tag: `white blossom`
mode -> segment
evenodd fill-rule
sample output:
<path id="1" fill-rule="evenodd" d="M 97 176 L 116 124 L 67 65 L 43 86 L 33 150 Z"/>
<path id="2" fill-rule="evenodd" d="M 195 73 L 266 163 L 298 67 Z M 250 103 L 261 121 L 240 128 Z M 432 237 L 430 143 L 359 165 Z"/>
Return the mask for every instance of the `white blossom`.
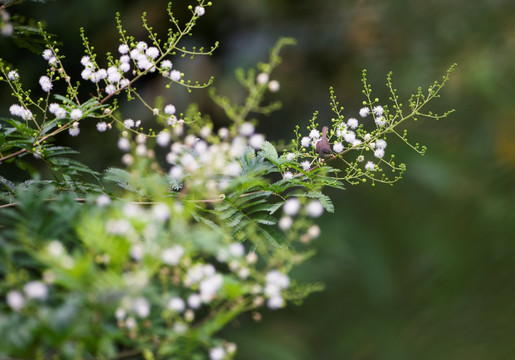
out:
<path id="1" fill-rule="evenodd" d="M 306 160 L 306 161 L 301 162 L 301 164 L 300 164 L 302 167 L 304 171 L 309 171 L 311 167 L 311 163 L 310 162 Z"/>
<path id="2" fill-rule="evenodd" d="M 278 81 L 276 80 L 271 80 L 268 85 L 268 88 L 271 92 L 275 92 L 279 91 L 280 87 L 280 85 Z"/>
<path id="3" fill-rule="evenodd" d="M 220 346 L 210 349 L 209 354 L 210 360 L 223 360 L 225 357 L 226 353 L 223 347 L 221 346 Z"/>
<path id="4" fill-rule="evenodd" d="M 300 209 L 301 204 L 300 203 L 299 199 L 297 198 L 292 197 L 285 201 L 284 205 L 283 206 L 283 212 L 288 215 L 293 216 L 297 214 Z"/>
<path id="5" fill-rule="evenodd" d="M 366 117 L 370 112 L 370 108 L 366 107 L 364 107 L 359 110 L 359 115 L 362 117 Z"/>
<path id="6" fill-rule="evenodd" d="M 373 162 L 369 161 L 365 164 L 365 169 L 369 171 L 374 171 L 375 169 L 375 164 Z"/>
<path id="7" fill-rule="evenodd" d="M 13 70 L 11 70 L 7 75 L 8 79 L 12 81 L 14 81 L 18 79 L 19 77 L 19 75 L 17 71 Z"/>
<path id="8" fill-rule="evenodd" d="M 188 306 L 193 309 L 197 309 L 201 306 L 202 302 L 201 296 L 199 294 L 195 293 L 191 294 L 190 294 L 187 299 Z"/>
<path id="9" fill-rule="evenodd" d="M 107 127 L 107 123 L 105 122 L 100 122 L 96 124 L 97 129 L 99 132 L 103 132 L 106 131 Z"/>
<path id="10" fill-rule="evenodd" d="M 263 85 L 267 83 L 269 79 L 269 75 L 265 73 L 261 73 L 257 76 L 256 80 L 258 84 Z"/>
<path id="11" fill-rule="evenodd" d="M 42 300 L 46 299 L 46 298 L 48 294 L 48 289 L 46 285 L 40 281 L 30 281 L 24 285 L 24 291 L 28 299 L 37 299 Z"/>
<path id="12" fill-rule="evenodd" d="M 178 312 L 183 312 L 185 309 L 185 304 L 183 299 L 179 297 L 174 297 L 170 299 L 168 303 L 168 308 L 173 311 Z"/>
<path id="13" fill-rule="evenodd" d="M 25 300 L 21 292 L 16 290 L 12 290 L 8 292 L 6 299 L 7 304 L 15 311 L 18 311 L 22 309 L 25 305 Z"/>
<path id="14" fill-rule="evenodd" d="M 301 140 L 301 145 L 306 148 L 310 146 L 311 144 L 311 139 L 308 137 L 303 137 Z"/>
<path id="15" fill-rule="evenodd" d="M 336 153 L 340 153 L 344 150 L 344 146 L 339 142 L 335 142 L 337 143 L 334 143 L 333 147 L 333 151 Z"/>
<path id="16" fill-rule="evenodd" d="M 205 8 L 201 6 L 196 6 L 194 11 L 195 15 L 200 16 L 204 15 L 205 13 Z"/>
<path id="17" fill-rule="evenodd" d="M 141 318 L 145 318 L 149 316 L 150 312 L 150 304 L 147 299 L 146 299 L 142 297 L 138 297 L 132 301 L 131 307 L 134 312 Z"/>
<path id="18" fill-rule="evenodd" d="M 162 261 L 166 264 L 169 265 L 177 265 L 184 254 L 184 250 L 182 246 L 178 245 L 163 250 L 161 256 Z"/>
<path id="19" fill-rule="evenodd" d="M 317 217 L 321 216 L 323 213 L 324 209 L 321 203 L 317 200 L 314 200 L 309 202 L 306 206 L 306 212 L 309 216 L 314 218 Z"/>
<path id="20" fill-rule="evenodd" d="M 172 70 L 170 73 L 170 79 L 177 82 L 178 81 L 181 79 L 182 75 L 180 71 L 176 70 Z"/>
<path id="21" fill-rule="evenodd" d="M 70 112 L 70 118 L 73 120 L 80 120 L 83 116 L 83 112 L 79 109 L 75 109 Z"/>

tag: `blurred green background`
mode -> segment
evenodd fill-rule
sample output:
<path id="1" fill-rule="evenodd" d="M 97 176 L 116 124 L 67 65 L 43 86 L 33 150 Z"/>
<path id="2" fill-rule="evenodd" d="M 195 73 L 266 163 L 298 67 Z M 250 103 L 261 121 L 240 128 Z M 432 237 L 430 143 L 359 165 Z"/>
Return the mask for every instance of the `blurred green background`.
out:
<path id="1" fill-rule="evenodd" d="M 262 321 L 254 323 L 248 315 L 239 319 L 222 334 L 239 345 L 238 359 L 299 359 L 510 359 L 515 357 L 515 92 L 515 2 L 509 0 L 350 1 L 346 0 L 213 0 L 190 43 L 207 46 L 218 40 L 222 44 L 213 57 L 175 64 L 190 77 L 205 81 L 210 74 L 215 75 L 215 86 L 236 100 L 243 95 L 233 79 L 234 68 L 253 66 L 257 60 L 266 60 L 269 48 L 279 36 L 294 36 L 299 45 L 283 50 L 283 63 L 274 77 L 281 82 L 281 91 L 275 96 L 283 102 L 283 108 L 261 122 L 259 130 L 274 140 L 291 138 L 295 124 L 306 125 L 314 110 L 320 110 L 320 122 L 330 124 L 328 88 L 333 85 L 347 116 L 355 116 L 361 105 L 361 69 L 367 68 L 376 97 L 386 100 L 385 75 L 391 69 L 401 98 L 439 78 L 454 61 L 460 64 L 439 99 L 431 105 L 436 112 L 456 108 L 451 117 L 440 122 L 424 121 L 408 125 L 412 141 L 426 144 L 430 148 L 424 158 L 405 147 L 388 145 L 408 167 L 406 178 L 393 187 L 361 185 L 333 194 L 337 213 L 325 215 L 321 220 L 322 236 L 316 240 L 317 255 L 295 271 L 299 280 L 326 283 L 325 291 L 311 295 L 303 304 L 275 312 L 265 310 Z M 120 11 L 127 27 L 142 40 L 146 37 L 140 26 L 140 13 L 147 10 L 149 22 L 162 31 L 167 26 L 166 1 L 60 0 L 46 4 L 26 3 L 8 11 L 46 22 L 47 29 L 65 44 L 66 60 L 78 76 L 82 52 L 78 28 L 81 24 L 98 51 L 116 51 L 115 11 Z M 115 144 L 93 130 L 93 125 L 81 129 L 80 144 L 74 146 L 85 153 L 87 163 L 100 170 L 119 157 Z M 24 80 L 35 83 L 44 70 L 44 60 L 35 60 L 30 51 L 17 49 L 8 38 L 0 38 L 0 56 L 19 67 Z M 192 95 L 220 126 L 222 116 L 202 91 Z M 5 86 L 1 91 L 0 115 L 5 115 L 12 101 Z M 174 104 L 183 111 L 184 92 L 173 93 Z M 150 97 L 156 91 L 153 82 L 141 86 Z M 179 14 L 190 2 L 181 0 L 173 2 Z"/>

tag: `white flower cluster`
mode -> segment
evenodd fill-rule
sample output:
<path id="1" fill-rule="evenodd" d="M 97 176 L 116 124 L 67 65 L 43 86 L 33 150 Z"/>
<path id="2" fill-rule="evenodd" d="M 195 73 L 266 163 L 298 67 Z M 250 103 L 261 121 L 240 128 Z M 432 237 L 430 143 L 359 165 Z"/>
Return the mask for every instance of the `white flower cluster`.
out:
<path id="1" fill-rule="evenodd" d="M 268 299 L 267 302 L 268 307 L 272 309 L 277 309 L 283 307 L 285 303 L 283 298 L 281 295 L 281 291 L 289 287 L 290 283 L 290 280 L 288 276 L 282 273 L 277 270 L 273 270 L 268 272 L 265 279 L 266 283 L 265 284 L 264 293 Z"/>
<path id="2" fill-rule="evenodd" d="M 279 221 L 278 225 L 280 229 L 284 231 L 289 230 L 293 224 L 293 217 L 297 215 L 300 211 L 302 207 L 301 201 L 297 197 L 292 197 L 285 201 L 283 208 L 283 215 Z M 314 218 L 319 217 L 323 214 L 324 210 L 322 205 L 319 200 L 310 200 L 304 207 L 305 214 L 310 217 Z M 310 236 L 310 239 L 316 238 L 318 235 L 316 236 Z"/>
<path id="3" fill-rule="evenodd" d="M 7 37 L 11 36 L 14 32 L 14 26 L 10 21 L 10 14 L 6 11 L 4 9 L 0 9 L 0 34 Z"/>
<path id="4" fill-rule="evenodd" d="M 372 136 L 369 132 L 358 136 L 357 130 L 360 126 L 360 121 L 356 118 L 352 117 L 345 122 L 338 124 L 334 129 L 334 134 L 336 137 L 332 147 L 333 152 L 338 154 L 343 152 L 346 146 L 352 149 L 362 149 L 365 147 L 374 150 L 374 156 L 379 159 L 384 158 L 385 150 L 387 144 L 384 138 L 371 143 Z M 364 107 L 359 110 L 360 117 L 364 118 L 373 113 L 375 123 L 378 129 L 384 127 L 387 123 L 384 113 L 383 107 L 378 105 L 372 108 Z M 311 147 L 315 148 L 317 143 L 320 139 L 320 133 L 318 129 L 312 128 L 308 136 L 301 137 L 301 146 L 306 149 Z M 299 163 L 304 171 L 308 171 L 312 165 L 310 161 L 304 160 Z M 372 171 L 378 169 L 372 161 L 368 161 L 365 165 L 365 170 Z M 364 161 L 364 156 L 359 156 L 358 161 L 360 162 Z M 297 155 L 292 153 L 293 157 Z"/>
<path id="5" fill-rule="evenodd" d="M 40 281 L 31 281 L 26 283 L 23 287 L 23 292 L 19 290 L 12 290 L 8 292 L 6 298 L 6 302 L 11 309 L 15 311 L 19 311 L 23 309 L 28 301 L 33 300 L 39 300 L 41 301 L 46 299 L 48 295 L 48 289 L 47 285 Z"/>
<path id="6" fill-rule="evenodd" d="M 229 130 L 221 127 L 217 135 L 211 133 L 211 128 L 207 126 L 201 129 L 199 137 L 192 135 L 187 135 L 180 141 L 176 141 L 172 143 L 166 156 L 166 160 L 171 166 L 168 174 L 174 179 L 183 181 L 187 179 L 191 180 L 191 185 L 206 189 L 209 194 L 216 195 L 223 191 L 230 183 L 232 179 L 239 176 L 242 171 L 242 166 L 237 159 L 242 156 L 249 146 L 255 149 L 259 149 L 265 140 L 264 135 L 254 133 L 254 126 L 250 123 L 245 123 L 240 126 L 236 135 L 231 137 Z M 171 142 L 172 136 L 167 130 L 158 134 L 156 138 L 157 144 L 165 148 Z M 183 121 L 179 120 L 174 128 L 174 135 L 182 135 L 183 129 Z M 172 104 L 169 109 L 165 108 L 165 113 L 169 114 L 170 118 L 174 117 L 175 108 L 171 108 Z M 218 140 L 210 141 L 217 136 Z"/>

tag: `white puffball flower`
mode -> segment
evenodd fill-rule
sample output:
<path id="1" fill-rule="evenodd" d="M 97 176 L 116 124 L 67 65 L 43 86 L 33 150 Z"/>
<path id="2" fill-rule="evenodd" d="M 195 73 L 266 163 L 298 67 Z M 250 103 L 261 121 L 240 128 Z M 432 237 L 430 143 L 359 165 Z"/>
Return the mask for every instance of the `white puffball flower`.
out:
<path id="1" fill-rule="evenodd" d="M 309 237 L 313 239 L 319 237 L 321 230 L 319 226 L 315 224 L 308 228 L 307 233 Z"/>
<path id="2" fill-rule="evenodd" d="M 130 142 L 127 138 L 123 137 L 119 139 L 117 143 L 118 148 L 123 151 L 129 151 L 130 149 Z"/>
<path id="3" fill-rule="evenodd" d="M 144 249 L 142 245 L 138 243 L 139 244 L 133 244 L 130 249 L 129 251 L 130 255 L 134 260 L 139 262 L 140 261 L 142 260 L 144 253 Z"/>
<path id="4" fill-rule="evenodd" d="M 187 302 L 188 306 L 193 309 L 197 309 L 201 306 L 202 302 L 201 296 L 199 294 L 195 293 L 188 295 Z"/>
<path id="5" fill-rule="evenodd" d="M 384 126 L 386 123 L 386 119 L 382 116 L 378 116 L 375 120 L 376 124 L 380 127 Z"/>
<path id="6" fill-rule="evenodd" d="M 321 216 L 323 213 L 324 209 L 321 203 L 317 200 L 313 200 L 306 205 L 306 212 L 309 216 L 314 218 L 317 217 Z"/>
<path id="7" fill-rule="evenodd" d="M 352 131 L 348 131 L 344 134 L 344 138 L 346 142 L 351 143 L 355 141 L 356 139 L 356 134 Z"/>
<path id="8" fill-rule="evenodd" d="M 105 132 L 107 129 L 107 123 L 105 122 L 100 122 L 96 124 L 97 130 L 100 132 Z"/>
<path id="9" fill-rule="evenodd" d="M 88 56 L 83 56 L 80 61 L 83 66 L 88 67 L 93 67 L 93 65 L 90 61 L 90 57 Z M 45 60 L 48 60 L 46 57 Z M 45 54 L 45 53 L 46 52 L 42 53 Z M 48 57 L 52 55 L 50 54 L 50 55 Z M 49 52 L 51 53 L 51 51 Z"/>
<path id="10" fill-rule="evenodd" d="M 46 60 L 48 61 L 53 55 L 53 53 L 51 49 L 45 49 L 42 54 L 42 57 Z M 89 57 L 88 60 L 89 62 Z"/>
<path id="11" fill-rule="evenodd" d="M 203 302 L 209 303 L 223 283 L 223 276 L 219 274 L 215 274 L 211 276 L 200 282 L 199 287 L 200 293 L 201 299 L 202 297 Z"/>
<path id="12" fill-rule="evenodd" d="M 118 50 L 120 54 L 127 54 L 129 51 L 129 46 L 126 44 L 121 44 L 120 46 L 119 44 Z"/>
<path id="13" fill-rule="evenodd" d="M 223 360 L 225 357 L 226 353 L 223 347 L 221 346 L 220 346 L 210 349 L 209 354 L 210 360 Z"/>
<path id="14" fill-rule="evenodd" d="M 277 270 L 272 270 L 267 273 L 267 274 L 265 279 L 267 284 L 277 285 L 280 289 L 284 289 L 289 287 L 290 283 L 290 281 L 289 277 L 285 274 L 284 274 Z"/>
<path id="15" fill-rule="evenodd" d="M 194 11 L 195 15 L 200 16 L 204 15 L 205 13 L 205 8 L 201 6 L 196 6 Z"/>
<path id="16" fill-rule="evenodd" d="M 283 179 L 288 180 L 292 179 L 293 177 L 293 173 L 289 171 L 286 171 L 283 175 Z"/>
<path id="17" fill-rule="evenodd" d="M 24 285 L 24 291 L 28 299 L 36 299 L 43 300 L 47 297 L 48 293 L 48 289 L 47 287 L 43 282 L 39 281 L 30 281 Z"/>
<path id="18" fill-rule="evenodd" d="M 103 207 L 108 205 L 109 203 L 110 205 L 111 200 L 109 196 L 105 194 L 102 194 L 96 198 L 96 205 L 100 207 Z"/>
<path id="19" fill-rule="evenodd" d="M 374 151 L 374 156 L 378 158 L 383 158 L 385 153 L 384 149 L 380 148 L 379 148 Z"/>
<path id="20" fill-rule="evenodd" d="M 149 316 L 150 312 L 150 304 L 147 299 L 146 299 L 142 297 L 138 297 L 132 301 L 131 307 L 134 312 L 141 318 L 145 318 Z"/>
<path id="21" fill-rule="evenodd" d="M 310 138 L 315 139 L 319 139 L 320 137 L 320 133 L 317 129 L 313 129 L 313 131 L 312 129 L 309 135 Z"/>
<path id="22" fill-rule="evenodd" d="M 13 70 L 9 71 L 9 72 L 7 76 L 9 80 L 14 81 L 18 79 L 19 77 L 19 75 L 17 71 Z"/>
<path id="23" fill-rule="evenodd" d="M 359 110 L 359 115 L 362 117 L 366 117 L 370 112 L 370 108 L 366 107 L 364 107 Z"/>
<path id="24" fill-rule="evenodd" d="M 154 216 L 154 218 L 160 221 L 166 221 L 170 216 L 170 210 L 168 205 L 164 203 L 156 203 L 158 204 L 154 204 L 152 208 L 152 212 Z"/>
<path id="25" fill-rule="evenodd" d="M 79 109 L 75 109 L 70 112 L 70 118 L 73 120 L 80 120 L 83 116 L 83 112 Z"/>
<path id="26" fill-rule="evenodd" d="M 240 175 L 242 170 L 242 168 L 239 162 L 238 161 L 234 161 L 226 165 L 223 172 L 224 175 L 232 177 L 236 177 Z"/>
<path id="27" fill-rule="evenodd" d="M 291 228 L 293 222 L 292 218 L 288 216 L 284 216 L 279 220 L 278 225 L 281 230 L 285 231 Z"/>
<path id="28" fill-rule="evenodd" d="M 147 151 L 147 149 L 145 145 L 144 144 L 140 144 L 136 146 L 135 152 L 137 155 L 142 157 L 146 155 Z"/>
<path id="29" fill-rule="evenodd" d="M 275 92 L 279 91 L 280 87 L 280 85 L 278 81 L 276 80 L 271 80 L 268 85 L 268 88 L 271 92 Z"/>
<path id="30" fill-rule="evenodd" d="M 21 292 L 16 290 L 12 290 L 10 291 L 9 291 L 6 297 L 6 301 L 10 308 L 11 307 L 14 311 L 18 311 L 22 309 L 25 305 L 25 300 Z"/>
<path id="31" fill-rule="evenodd" d="M 146 49 L 145 53 L 149 58 L 156 59 L 159 55 L 159 50 L 155 47 L 152 46 L 147 49 Z"/>
<path id="32" fill-rule="evenodd" d="M 261 149 L 265 140 L 265 139 L 264 135 L 260 134 L 253 134 L 249 139 L 249 145 L 255 149 Z"/>
<path id="33" fill-rule="evenodd" d="M 111 84 L 110 84 L 106 86 L 105 90 L 106 94 L 110 94 L 114 93 L 117 89 L 115 85 Z"/>
<path id="34" fill-rule="evenodd" d="M 130 330 L 135 328 L 137 325 L 136 321 L 133 317 L 129 317 L 125 322 L 125 327 Z"/>
<path id="35" fill-rule="evenodd" d="M 286 160 L 290 162 L 295 160 L 297 156 L 295 153 L 294 153 L 291 152 L 286 154 Z"/>
<path id="36" fill-rule="evenodd" d="M 267 304 L 270 309 L 278 309 L 283 307 L 285 303 L 283 298 L 279 295 L 274 295 L 267 300 Z"/>
<path id="37" fill-rule="evenodd" d="M 310 162 L 306 160 L 306 161 L 301 162 L 301 164 L 300 164 L 302 167 L 304 171 L 309 171 L 311 167 L 311 163 Z"/>
<path id="38" fill-rule="evenodd" d="M 182 76 L 181 72 L 177 70 L 173 70 L 170 72 L 170 76 L 169 76 L 171 80 L 176 81 L 176 82 L 180 80 Z"/>
<path id="39" fill-rule="evenodd" d="M 334 143 L 333 147 L 333 151 L 336 153 L 341 153 L 344 149 L 344 147 L 342 143 L 338 142 Z"/>
<path id="40" fill-rule="evenodd" d="M 128 153 L 123 155 L 121 160 L 123 164 L 125 164 L 127 166 L 131 166 L 134 162 L 134 158 L 130 153 L 129 155 Z"/>
<path id="41" fill-rule="evenodd" d="M 265 73 L 261 73 L 257 76 L 256 80 L 258 84 L 263 85 L 267 83 L 269 79 L 269 75 Z"/>
<path id="42" fill-rule="evenodd" d="M 245 136 L 249 136 L 253 134 L 255 129 L 253 124 L 249 123 L 250 122 L 246 122 L 241 125 L 240 124 L 239 131 L 240 135 Z"/>
<path id="43" fill-rule="evenodd" d="M 124 127 L 128 129 L 129 129 L 135 126 L 135 123 L 133 119 L 128 119 L 124 120 Z"/>
<path id="44" fill-rule="evenodd" d="M 48 244 L 46 249 L 47 249 L 48 254 L 54 257 L 60 257 L 64 255 L 66 250 L 65 249 L 61 242 L 56 240 L 53 240 Z"/>
<path id="45" fill-rule="evenodd" d="M 249 264 L 253 264 L 257 261 L 258 257 L 256 253 L 255 252 L 251 252 L 247 254 L 246 259 L 247 263 Z"/>
<path id="46" fill-rule="evenodd" d="M 50 112 L 55 115 L 57 119 L 60 119 L 65 117 L 66 115 L 66 110 L 60 107 L 60 105 L 56 103 L 51 103 L 49 106 L 49 112 Z"/>
<path id="47" fill-rule="evenodd" d="M 137 51 L 138 49 L 141 53 L 142 52 L 148 48 L 148 44 L 146 42 L 142 41 L 141 41 L 136 45 Z"/>
<path id="48" fill-rule="evenodd" d="M 125 73 L 129 71 L 131 66 L 129 62 L 121 62 L 119 66 L 119 69 Z M 123 87 L 127 85 L 129 81 L 128 79 L 121 79 L 120 82 L 120 87 Z"/>
<path id="49" fill-rule="evenodd" d="M 173 65 L 171 61 L 169 60 L 163 60 L 161 63 L 161 68 L 164 70 L 168 70 L 172 69 Z"/>
<path id="50" fill-rule="evenodd" d="M 165 106 L 164 111 L 167 114 L 171 115 L 175 114 L 176 110 L 175 106 L 171 104 L 169 104 Z"/>
<path id="51" fill-rule="evenodd" d="M 356 129 L 357 128 L 359 124 L 357 119 L 355 118 L 349 118 L 347 122 L 347 126 L 352 129 Z"/>
<path id="52" fill-rule="evenodd" d="M 41 76 L 39 80 L 39 83 L 43 90 L 43 91 L 48 92 L 52 89 L 53 86 L 49 77 L 47 76 Z"/>
<path id="53" fill-rule="evenodd" d="M 365 164 L 365 169 L 369 171 L 374 171 L 375 169 L 375 164 L 373 162 L 369 161 Z"/>
<path id="54" fill-rule="evenodd" d="M 383 107 L 378 105 L 373 108 L 373 111 L 376 116 L 382 116 L 383 114 Z"/>
<path id="55" fill-rule="evenodd" d="M 170 169 L 169 176 L 175 179 L 181 179 L 183 176 L 183 168 L 180 166 L 174 166 Z"/>
<path id="56" fill-rule="evenodd" d="M 71 136 L 78 136 L 80 132 L 79 124 L 78 122 L 74 122 L 71 127 L 70 127 L 68 131 Z"/>
<path id="57" fill-rule="evenodd" d="M 227 128 L 223 127 L 218 130 L 218 136 L 222 139 L 226 139 L 229 135 L 229 130 Z"/>
<path id="58" fill-rule="evenodd" d="M 241 257 L 245 254 L 245 250 L 244 246 L 241 243 L 237 242 L 230 245 L 229 246 L 229 252 L 232 256 L 237 257 Z"/>
<path id="59" fill-rule="evenodd" d="M 173 311 L 178 312 L 182 312 L 186 309 L 184 308 L 186 307 L 183 299 L 179 297 L 174 297 L 170 299 L 168 303 L 168 308 Z"/>
<path id="60" fill-rule="evenodd" d="M 171 136 L 169 132 L 167 131 L 161 131 L 156 137 L 156 142 L 159 146 L 164 147 L 168 145 L 171 140 Z"/>
<path id="61" fill-rule="evenodd" d="M 237 274 L 239 278 L 244 279 L 248 278 L 249 274 L 250 276 L 250 271 L 247 267 L 243 267 L 239 269 Z"/>
<path id="62" fill-rule="evenodd" d="M 306 148 L 308 148 L 311 144 L 311 139 L 308 137 L 303 137 L 301 140 L 301 145 Z"/>
<path id="63" fill-rule="evenodd" d="M 380 139 L 376 141 L 375 145 L 376 149 L 385 149 L 387 147 L 387 143 L 384 139 Z"/>
<path id="64" fill-rule="evenodd" d="M 2 27 L 0 31 L 2 35 L 8 37 L 12 35 L 14 31 L 14 27 L 12 23 L 6 22 L 5 22 Z"/>
<path id="65" fill-rule="evenodd" d="M 117 308 L 115 311 L 115 315 L 116 319 L 120 321 L 124 319 L 126 315 L 126 313 L 125 309 L 121 308 Z"/>
<path id="66" fill-rule="evenodd" d="M 162 262 L 168 265 L 177 265 L 184 254 L 184 250 L 182 246 L 178 245 L 176 245 L 170 248 L 164 249 L 161 255 Z"/>
<path id="67" fill-rule="evenodd" d="M 300 209 L 301 204 L 298 198 L 290 198 L 284 203 L 283 208 L 283 212 L 288 215 L 293 216 L 297 214 Z"/>

